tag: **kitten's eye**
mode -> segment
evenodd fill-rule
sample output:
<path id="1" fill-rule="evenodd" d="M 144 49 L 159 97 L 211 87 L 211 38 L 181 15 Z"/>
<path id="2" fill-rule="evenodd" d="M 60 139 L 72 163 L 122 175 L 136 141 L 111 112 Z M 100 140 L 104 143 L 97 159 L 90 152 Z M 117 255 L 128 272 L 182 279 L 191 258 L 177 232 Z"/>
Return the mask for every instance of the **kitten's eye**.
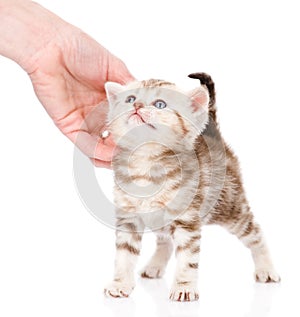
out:
<path id="1" fill-rule="evenodd" d="M 165 101 L 161 100 L 156 100 L 153 104 L 156 108 L 161 109 L 165 108 L 167 105 Z"/>
<path id="2" fill-rule="evenodd" d="M 127 97 L 125 102 L 128 103 L 133 103 L 136 99 L 136 97 L 132 95 L 131 95 Z"/>

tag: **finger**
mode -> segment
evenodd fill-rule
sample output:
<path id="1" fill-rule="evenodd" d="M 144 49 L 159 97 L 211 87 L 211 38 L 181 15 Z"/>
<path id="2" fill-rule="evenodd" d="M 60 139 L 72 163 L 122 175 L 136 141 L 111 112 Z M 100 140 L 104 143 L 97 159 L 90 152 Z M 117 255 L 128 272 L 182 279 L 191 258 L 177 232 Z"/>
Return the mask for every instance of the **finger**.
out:
<path id="1" fill-rule="evenodd" d="M 73 135 L 70 136 L 71 141 L 85 154 L 89 157 L 95 159 L 102 161 L 111 162 L 113 157 L 114 153 L 115 146 L 111 144 L 105 144 L 103 139 L 99 137 L 90 135 L 87 131 L 82 130 L 82 131 L 77 132 Z"/>
<path id="2" fill-rule="evenodd" d="M 103 141 L 105 145 L 114 147 L 115 149 L 116 145 L 111 134 L 109 134 L 108 137 L 104 138 Z"/>
<path id="3" fill-rule="evenodd" d="M 127 84 L 127 83 L 135 80 L 135 79 L 126 66 L 123 61 L 111 54 L 109 60 L 109 69 L 107 81 L 113 81 L 117 82 L 121 84 Z"/>
<path id="4" fill-rule="evenodd" d="M 111 162 L 107 162 L 95 159 L 91 159 L 91 160 L 95 167 L 103 168 L 112 169 L 112 165 Z"/>
<path id="5" fill-rule="evenodd" d="M 114 156 L 115 152 L 115 148 L 116 148 L 114 143 L 110 144 L 107 144 L 105 143 L 106 141 L 100 138 L 95 151 L 94 154 L 93 158 L 103 161 L 111 162 Z"/>

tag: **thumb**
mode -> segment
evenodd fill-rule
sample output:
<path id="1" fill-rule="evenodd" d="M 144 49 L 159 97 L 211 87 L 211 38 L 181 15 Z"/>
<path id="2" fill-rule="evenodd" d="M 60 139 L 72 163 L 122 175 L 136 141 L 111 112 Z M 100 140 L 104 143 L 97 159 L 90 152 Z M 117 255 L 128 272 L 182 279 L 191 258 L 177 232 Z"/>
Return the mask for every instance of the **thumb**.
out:
<path id="1" fill-rule="evenodd" d="M 118 58 L 112 55 L 110 55 L 109 62 L 109 68 L 107 81 L 112 81 L 117 82 L 121 84 L 127 84 L 127 83 L 135 80 L 135 79 L 128 69 L 124 62 Z"/>

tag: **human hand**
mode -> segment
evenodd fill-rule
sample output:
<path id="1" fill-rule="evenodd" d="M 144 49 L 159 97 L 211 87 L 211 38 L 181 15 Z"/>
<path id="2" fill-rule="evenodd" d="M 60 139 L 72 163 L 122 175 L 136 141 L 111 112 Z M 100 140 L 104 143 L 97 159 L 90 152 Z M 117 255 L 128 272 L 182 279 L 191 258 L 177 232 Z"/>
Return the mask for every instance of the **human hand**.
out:
<path id="1" fill-rule="evenodd" d="M 114 141 L 109 137 L 103 140 L 100 135 L 105 123 L 108 108 L 104 87 L 105 81 L 115 81 L 123 84 L 133 79 L 124 63 L 110 53 L 91 38 L 79 30 L 71 26 L 66 29 L 59 39 L 52 42 L 39 53 L 29 74 L 33 84 L 36 94 L 50 116 L 59 129 L 89 157 L 90 157 L 96 166 L 110 167 L 114 148 Z"/>
<path id="2" fill-rule="evenodd" d="M 0 41 L 0 53 L 16 61 L 30 76 L 36 95 L 58 128 L 92 160 L 96 166 L 110 167 L 114 148 L 114 142 L 110 137 L 104 140 L 100 136 L 101 131 L 104 127 L 108 108 L 104 87 L 105 81 L 114 81 L 123 84 L 134 79 L 123 62 L 113 55 L 85 33 L 64 21 L 39 5 L 30 1 L 10 0 L 12 1 L 0 0 L 0 30 L 3 35 Z"/>

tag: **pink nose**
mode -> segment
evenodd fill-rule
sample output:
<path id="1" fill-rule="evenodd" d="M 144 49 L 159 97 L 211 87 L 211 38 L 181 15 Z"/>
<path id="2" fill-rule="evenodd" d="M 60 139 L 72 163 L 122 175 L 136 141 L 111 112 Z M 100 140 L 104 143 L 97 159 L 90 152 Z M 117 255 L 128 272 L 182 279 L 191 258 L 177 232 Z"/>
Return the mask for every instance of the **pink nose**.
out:
<path id="1" fill-rule="evenodd" d="M 139 102 L 135 102 L 133 105 L 137 111 L 140 107 L 141 108 L 144 107 L 143 103 Z"/>

